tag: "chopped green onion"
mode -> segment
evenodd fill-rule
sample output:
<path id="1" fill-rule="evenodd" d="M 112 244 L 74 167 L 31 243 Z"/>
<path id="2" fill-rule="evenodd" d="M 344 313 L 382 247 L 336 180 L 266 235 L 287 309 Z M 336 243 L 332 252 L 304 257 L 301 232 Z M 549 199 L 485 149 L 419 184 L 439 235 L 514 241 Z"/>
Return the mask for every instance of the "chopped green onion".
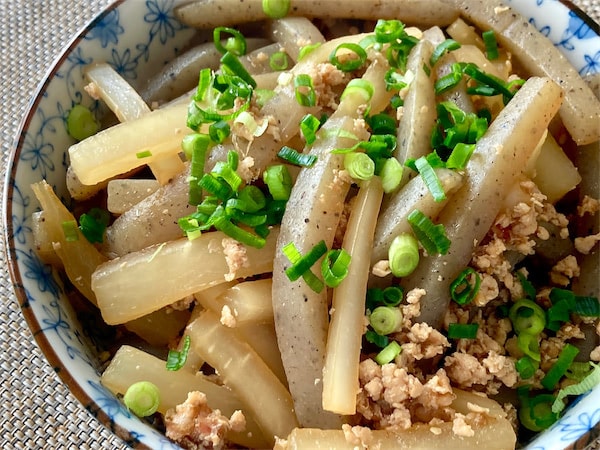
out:
<path id="1" fill-rule="evenodd" d="M 188 202 L 192 205 L 196 205 L 200 203 L 202 198 L 202 190 L 197 182 L 203 177 L 206 156 L 210 143 L 210 139 L 208 135 L 196 133 L 192 133 L 185 136 L 182 141 L 182 148 L 188 160 L 191 160 L 190 167 L 190 176 L 189 183 Z"/>
<path id="2" fill-rule="evenodd" d="M 373 344 L 381 348 L 383 348 L 387 346 L 389 342 L 389 338 L 386 336 L 382 336 L 378 334 L 372 330 L 367 330 L 365 334 L 365 338 L 368 342 Z"/>
<path id="3" fill-rule="evenodd" d="M 517 271 L 517 276 L 522 287 L 525 295 L 525 298 L 527 298 L 531 300 L 535 300 L 536 296 L 536 291 L 534 286 L 533 285 L 525 276 L 521 271 Z"/>
<path id="4" fill-rule="evenodd" d="M 367 117 L 366 120 L 367 123 L 371 129 L 373 134 L 378 135 L 395 135 L 397 131 L 397 126 L 396 121 L 393 117 L 388 114 L 384 113 L 379 113 Z"/>
<path id="5" fill-rule="evenodd" d="M 325 284 L 330 287 L 336 287 L 344 280 L 348 273 L 351 257 L 349 253 L 342 249 L 329 250 L 325 255 L 321 267 L 321 271 Z"/>
<path id="6" fill-rule="evenodd" d="M 270 68 L 274 71 L 283 71 L 288 69 L 290 65 L 289 57 L 286 52 L 282 51 L 274 52 L 270 57 L 269 62 Z"/>
<path id="7" fill-rule="evenodd" d="M 263 179 L 273 199 L 278 200 L 288 200 L 290 195 L 293 181 L 286 165 L 274 165 L 268 167 L 263 173 Z"/>
<path id="8" fill-rule="evenodd" d="M 327 251 L 327 247 L 324 241 L 320 241 L 311 249 L 306 254 L 302 256 L 289 267 L 285 271 L 286 274 L 291 281 L 295 281 L 313 266 Z M 294 243 L 291 243 L 284 246 L 283 251 L 290 261 L 291 259 L 287 253 L 287 246 Z"/>
<path id="9" fill-rule="evenodd" d="M 419 261 L 419 251 L 418 242 L 416 238 L 410 234 L 406 233 L 402 233 L 394 238 L 389 248 L 388 252 L 389 264 L 392 274 L 397 277 L 403 277 L 407 276 L 415 270 Z"/>
<path id="10" fill-rule="evenodd" d="M 487 58 L 490 60 L 496 60 L 499 56 L 498 46 L 494 31 L 493 30 L 489 30 L 482 33 L 482 37 L 485 45 Z"/>
<path id="11" fill-rule="evenodd" d="M 404 105 L 404 101 L 402 97 L 401 98 L 398 94 L 394 94 L 391 98 L 390 101 L 390 106 L 395 109 L 397 109 L 402 106 Z"/>
<path id="12" fill-rule="evenodd" d="M 256 185 L 248 185 L 239 191 L 237 198 L 232 198 L 227 201 L 227 206 L 246 213 L 256 213 L 266 207 L 266 198 L 262 191 Z"/>
<path id="13" fill-rule="evenodd" d="M 541 361 L 540 349 L 539 344 L 539 335 L 536 335 L 528 333 L 520 333 L 517 337 L 517 346 L 523 353 L 531 358 L 536 361 Z"/>
<path id="14" fill-rule="evenodd" d="M 455 63 L 451 65 L 451 71 L 447 74 L 441 77 L 435 81 L 434 86 L 434 90 L 436 95 L 440 95 L 445 92 L 446 92 L 455 87 L 461 82 L 463 74 L 462 71 L 462 67 L 459 63 Z"/>
<path id="15" fill-rule="evenodd" d="M 574 380 L 578 382 L 582 381 L 582 380 L 592 372 L 593 368 L 589 361 L 585 362 L 573 361 L 565 373 L 565 377 L 571 380 Z"/>
<path id="16" fill-rule="evenodd" d="M 475 270 L 469 267 L 467 267 L 462 271 L 450 285 L 450 295 L 453 300 L 460 305 L 465 305 L 471 302 L 476 296 L 479 290 L 481 282 L 481 278 Z"/>
<path id="17" fill-rule="evenodd" d="M 522 405 L 519 411 L 519 419 L 521 424 L 526 428 L 535 432 L 539 432 L 551 426 L 558 419 L 558 415 L 552 411 L 552 406 L 555 400 L 554 396 L 550 394 L 540 394 L 530 399 L 522 399 Z"/>
<path id="18" fill-rule="evenodd" d="M 433 168 L 429 162 L 426 157 L 420 157 L 415 161 L 415 165 L 420 175 L 435 201 L 440 202 L 445 200 L 446 196 L 444 191 L 440 180 Z"/>
<path id="19" fill-rule="evenodd" d="M 91 111 L 83 105 L 77 104 L 68 113 L 66 124 L 67 131 L 70 136 L 79 141 L 83 140 L 97 133 L 99 129 L 99 124 Z"/>
<path id="20" fill-rule="evenodd" d="M 407 219 L 417 238 L 429 255 L 433 255 L 437 253 L 444 255 L 448 252 L 451 243 L 445 234 L 445 230 L 442 224 L 435 224 L 419 210 L 414 210 L 409 215 Z"/>
<path id="21" fill-rule="evenodd" d="M 150 416 L 156 412 L 160 404 L 160 392 L 158 387 L 154 384 L 148 381 L 141 381 L 131 384 L 124 395 L 123 399 L 125 406 L 137 416 L 140 417 L 145 417 Z"/>
<path id="22" fill-rule="evenodd" d="M 477 335 L 479 324 L 475 323 L 467 324 L 454 323 L 450 323 L 448 330 L 448 338 L 453 339 L 475 339 Z"/>
<path id="23" fill-rule="evenodd" d="M 414 74 L 409 71 L 403 74 L 398 73 L 394 68 L 388 70 L 384 76 L 384 80 L 386 85 L 386 91 L 396 90 L 399 91 L 407 87 L 411 83 L 414 78 Z"/>
<path id="24" fill-rule="evenodd" d="M 225 54 L 227 52 L 231 53 L 237 56 L 245 55 L 247 47 L 245 37 L 238 30 L 227 27 L 216 27 L 213 31 L 213 40 L 216 48 L 221 54 Z M 221 43 L 221 33 L 226 33 L 231 36 L 226 40 L 225 47 Z"/>
<path id="25" fill-rule="evenodd" d="M 287 146 L 283 146 L 277 154 L 278 157 L 292 164 L 304 167 L 311 167 L 315 163 L 317 159 L 317 155 L 306 154 L 300 153 L 296 150 L 292 148 Z"/>
<path id="26" fill-rule="evenodd" d="M 255 100 L 257 105 L 261 108 L 271 99 L 276 95 L 274 90 L 268 89 L 256 89 L 254 90 L 254 94 Z"/>
<path id="27" fill-rule="evenodd" d="M 543 387 L 549 390 L 554 390 L 559 381 L 566 372 L 579 352 L 579 349 L 573 345 L 566 343 L 556 361 L 548 371 L 541 381 Z"/>
<path id="28" fill-rule="evenodd" d="M 79 228 L 88 241 L 92 243 L 102 243 L 105 231 L 110 221 L 110 213 L 105 209 L 94 207 L 87 212 L 81 215 L 79 219 Z"/>
<path id="29" fill-rule="evenodd" d="M 440 58 L 448 52 L 455 50 L 461 47 L 460 43 L 452 39 L 447 39 L 435 47 L 430 59 L 429 64 L 433 67 L 439 60 Z"/>
<path id="30" fill-rule="evenodd" d="M 230 127 L 229 123 L 223 120 L 214 123 L 210 125 L 209 130 L 209 135 L 212 141 L 217 144 L 221 144 L 230 134 Z"/>
<path id="31" fill-rule="evenodd" d="M 302 275 L 303 279 L 310 288 L 315 292 L 320 293 L 324 287 L 324 283 L 308 268 Z M 296 264 L 302 259 L 302 255 L 298 251 L 292 241 L 283 247 L 282 251 L 284 254 L 292 264 Z"/>
<path id="32" fill-rule="evenodd" d="M 382 335 L 387 335 L 397 331 L 402 327 L 402 313 L 398 307 L 379 306 L 372 311 L 369 317 L 369 321 L 371 326 L 376 333 Z"/>
<path id="33" fill-rule="evenodd" d="M 405 35 L 404 31 L 404 25 L 401 21 L 397 20 L 385 20 L 381 19 L 377 21 L 374 29 L 376 41 L 380 43 L 388 43 L 396 41 L 401 39 Z"/>
<path id="34" fill-rule="evenodd" d="M 213 218 L 213 224 L 216 229 L 223 232 L 225 234 L 243 244 L 261 249 L 266 243 L 265 239 L 248 231 L 245 230 L 234 224 L 223 214 Z"/>
<path id="35" fill-rule="evenodd" d="M 307 106 L 311 107 L 316 105 L 317 100 L 315 90 L 314 90 L 312 78 L 306 74 L 298 74 L 294 79 L 295 96 L 298 103 L 302 106 Z"/>
<path id="36" fill-rule="evenodd" d="M 398 306 L 401 302 L 404 294 L 403 289 L 399 286 L 390 286 L 382 290 L 383 295 L 382 302 L 387 306 Z"/>
<path id="37" fill-rule="evenodd" d="M 315 116 L 311 114 L 306 114 L 303 118 L 300 123 L 300 129 L 303 136 L 307 144 L 309 145 L 313 144 L 316 140 L 316 134 L 320 127 L 322 123 Z"/>
<path id="38" fill-rule="evenodd" d="M 79 240 L 77 222 L 74 220 L 70 221 L 65 221 L 61 224 L 63 232 L 66 242 L 74 242 Z"/>
<path id="39" fill-rule="evenodd" d="M 575 306 L 573 312 L 581 316 L 592 317 L 600 317 L 600 303 L 598 297 L 580 296 L 575 296 Z"/>
<path id="40" fill-rule="evenodd" d="M 400 185 L 402 177 L 403 171 L 403 166 L 395 157 L 391 157 L 386 159 L 381 168 L 379 175 L 380 176 L 383 190 L 386 194 L 396 191 Z"/>
<path id="41" fill-rule="evenodd" d="M 290 8 L 290 0 L 262 0 L 262 7 L 264 14 L 273 19 L 279 19 L 284 17 L 287 15 Z"/>
<path id="42" fill-rule="evenodd" d="M 367 154 L 360 152 L 354 152 L 350 153 L 347 153 L 344 158 L 344 168 L 353 179 L 365 181 L 370 179 L 374 176 L 375 170 L 375 163 Z"/>
<path id="43" fill-rule="evenodd" d="M 383 365 L 389 363 L 395 359 L 401 352 L 401 346 L 395 341 L 390 341 L 388 345 L 376 355 L 374 359 L 379 365 Z"/>
<path id="44" fill-rule="evenodd" d="M 256 86 L 256 82 L 250 73 L 246 69 L 242 64 L 236 55 L 230 52 L 226 52 L 220 59 L 222 70 L 226 73 L 238 77 L 253 88 L 257 87 Z"/>
<path id="45" fill-rule="evenodd" d="M 167 370 L 172 371 L 176 371 L 182 368 L 187 360 L 188 355 L 191 343 L 191 339 L 189 335 L 185 335 L 182 346 L 181 351 L 169 350 L 167 358 L 166 366 Z"/>
<path id="46" fill-rule="evenodd" d="M 539 367 L 539 362 L 534 360 L 528 356 L 524 356 L 520 358 L 515 362 L 515 368 L 523 380 L 533 377 L 535 373 Z"/>
<path id="47" fill-rule="evenodd" d="M 136 153 L 136 158 L 140 159 L 147 158 L 152 156 L 152 152 L 149 150 L 144 150 L 146 151 L 141 151 Z"/>
<path id="48" fill-rule="evenodd" d="M 207 173 L 202 176 L 198 182 L 198 186 L 202 189 L 206 190 L 213 196 L 217 198 L 222 201 L 227 201 L 232 195 L 232 191 L 230 186 L 223 180 L 214 176 L 213 174 L 209 174 Z"/>
<path id="49" fill-rule="evenodd" d="M 461 170 L 465 168 L 471 156 L 475 149 L 475 144 L 457 143 L 451 153 L 446 162 L 446 167 L 450 169 L 456 169 Z"/>
<path id="50" fill-rule="evenodd" d="M 521 299 L 513 304 L 509 311 L 509 317 L 512 323 L 514 331 L 518 334 L 525 333 L 535 335 L 537 335 L 542 332 L 546 324 L 545 312 L 538 304 L 531 300 L 527 299 Z"/>
<path id="51" fill-rule="evenodd" d="M 341 96 L 342 100 L 350 95 L 361 95 L 365 103 L 370 101 L 372 97 L 374 92 L 374 88 L 371 82 L 358 78 L 354 78 L 347 84 Z"/>
<path id="52" fill-rule="evenodd" d="M 322 44 L 319 42 L 315 43 L 306 45 L 301 48 L 298 55 L 298 61 L 300 61 L 303 59 L 310 53 L 320 46 Z"/>
<path id="53" fill-rule="evenodd" d="M 352 43 L 342 43 L 333 50 L 329 56 L 329 62 L 338 69 L 344 72 L 349 72 L 361 68 L 364 64 L 367 58 L 367 53 L 360 45 Z M 348 50 L 355 55 L 352 56 L 348 55 L 344 55 L 344 60 L 340 61 L 338 54 L 343 49 Z"/>
<path id="54" fill-rule="evenodd" d="M 592 362 L 588 363 L 593 367 L 593 371 L 588 375 L 579 383 L 562 388 L 558 393 L 552 405 L 552 412 L 558 414 L 565 408 L 564 398 L 569 395 L 581 395 L 591 390 L 600 383 L 600 366 Z"/>
<path id="55" fill-rule="evenodd" d="M 232 166 L 232 165 L 227 162 L 219 161 L 215 165 L 212 171 L 211 170 L 211 175 L 219 178 L 226 182 L 234 192 L 238 191 L 243 182 L 243 181 Z"/>
<path id="56" fill-rule="evenodd" d="M 495 90 L 497 95 L 502 94 L 504 99 L 505 104 L 514 96 L 514 92 L 508 89 L 507 84 L 501 79 L 490 74 L 484 72 L 476 65 L 472 63 L 467 63 L 463 68 L 463 72 L 470 77 L 477 81 L 481 84 L 489 87 Z"/>

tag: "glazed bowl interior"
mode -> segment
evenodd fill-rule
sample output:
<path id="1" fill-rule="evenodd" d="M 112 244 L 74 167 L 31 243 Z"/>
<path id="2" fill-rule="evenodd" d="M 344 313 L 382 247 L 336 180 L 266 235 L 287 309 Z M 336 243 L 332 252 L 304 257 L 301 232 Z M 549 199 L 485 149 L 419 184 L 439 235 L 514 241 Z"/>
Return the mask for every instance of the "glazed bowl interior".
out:
<path id="1" fill-rule="evenodd" d="M 73 105 L 81 103 L 96 111 L 102 106 L 91 100 L 84 91 L 83 67 L 94 62 L 108 62 L 135 87 L 140 87 L 144 81 L 183 49 L 194 36 L 195 31 L 185 27 L 174 17 L 174 0 L 116 2 L 93 21 L 75 38 L 56 62 L 35 94 L 16 140 L 5 185 L 5 237 L 10 269 L 17 297 L 28 325 L 49 362 L 87 409 L 131 446 L 145 446 L 156 449 L 179 448 L 146 423 L 133 416 L 100 382 L 101 353 L 110 350 L 112 331 L 101 324 L 99 314 L 80 300 L 63 278 L 38 259 L 33 241 L 31 214 L 40 208 L 29 185 L 45 178 L 68 205 L 65 177 L 67 166 L 67 149 L 73 142 L 66 132 L 66 114 Z M 600 71 L 600 32 L 596 23 L 558 1 L 514 0 L 507 2 L 529 18 L 534 25 L 553 41 L 582 74 Z M 579 447 L 597 437 L 600 418 L 600 385 L 591 392 L 578 398 L 559 421 L 527 445 L 529 449 Z"/>

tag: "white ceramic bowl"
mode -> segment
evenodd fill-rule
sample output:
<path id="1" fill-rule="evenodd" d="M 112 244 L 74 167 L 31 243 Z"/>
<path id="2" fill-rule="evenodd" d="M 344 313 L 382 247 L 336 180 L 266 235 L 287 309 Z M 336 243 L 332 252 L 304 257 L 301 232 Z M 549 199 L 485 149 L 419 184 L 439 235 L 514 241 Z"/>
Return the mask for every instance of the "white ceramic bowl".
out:
<path id="1" fill-rule="evenodd" d="M 99 381 L 98 352 L 111 336 L 95 317 L 82 310 L 74 311 L 66 297 L 68 293 L 56 275 L 38 259 L 34 250 L 30 216 L 39 207 L 30 189 L 30 183 L 45 179 L 65 198 L 66 149 L 72 142 L 65 130 L 66 112 L 75 104 L 88 101 L 84 94 L 82 70 L 85 65 L 99 61 L 107 61 L 134 85 L 138 83 L 172 57 L 187 43 L 194 32 L 180 24 L 173 15 L 173 0 L 118 1 L 86 27 L 65 50 L 34 96 L 17 139 L 5 185 L 5 238 L 11 273 L 16 293 L 26 320 L 48 361 L 88 410 L 132 447 L 145 446 L 155 449 L 179 448 L 149 426 L 132 415 Z M 571 5 L 555 0 L 509 0 L 509 4 L 522 13 L 564 53 L 581 74 L 600 72 L 600 31 L 598 25 Z M 528 449 L 582 448 L 599 435 L 600 409 L 600 385 L 594 391 L 577 399 L 560 420 L 528 445 Z"/>

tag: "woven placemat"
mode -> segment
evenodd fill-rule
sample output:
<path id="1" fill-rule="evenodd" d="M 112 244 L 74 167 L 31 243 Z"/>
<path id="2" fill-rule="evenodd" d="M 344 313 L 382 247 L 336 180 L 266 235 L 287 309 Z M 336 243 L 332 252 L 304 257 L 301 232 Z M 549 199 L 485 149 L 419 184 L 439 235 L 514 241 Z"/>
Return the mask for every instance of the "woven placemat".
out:
<path id="1" fill-rule="evenodd" d="M 127 448 L 122 442 L 101 425 L 80 405 L 46 362 L 34 341 L 24 321 L 14 296 L 6 267 L 4 248 L 0 246 L 0 414 L 0 449 L 96 449 L 100 448 L 119 449 Z M 76 32 L 100 12 L 111 0 L 0 0 L 0 54 L 4 57 L 0 67 L 0 98 L 2 102 L 0 123 L 1 175 L 3 181 L 8 154 L 21 120 L 32 94 L 52 63 Z M 582 0 L 574 2 L 600 23 L 600 0 Z"/>

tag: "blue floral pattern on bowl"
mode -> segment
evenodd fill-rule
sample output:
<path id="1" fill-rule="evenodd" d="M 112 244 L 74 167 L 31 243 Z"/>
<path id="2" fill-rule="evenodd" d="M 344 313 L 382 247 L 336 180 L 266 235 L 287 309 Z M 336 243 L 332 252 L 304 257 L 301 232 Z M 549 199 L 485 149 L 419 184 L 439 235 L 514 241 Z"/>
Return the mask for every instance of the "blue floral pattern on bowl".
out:
<path id="1" fill-rule="evenodd" d="M 132 447 L 148 447 L 154 449 L 175 449 L 179 448 L 147 424 L 133 416 L 116 397 L 100 384 L 100 369 L 93 336 L 83 327 L 66 297 L 65 287 L 49 267 L 40 262 L 35 252 L 32 234 L 31 215 L 39 207 L 29 187 L 31 183 L 45 179 L 66 199 L 64 176 L 67 165 L 66 149 L 73 143 L 65 131 L 66 114 L 74 104 L 83 103 L 95 110 L 101 106 L 84 95 L 83 67 L 93 62 L 106 61 L 136 87 L 165 62 L 173 57 L 192 38 L 193 32 L 178 22 L 173 13 L 174 0 L 118 1 L 86 27 L 67 49 L 35 96 L 17 141 L 5 189 L 7 204 L 5 221 L 12 274 L 18 299 L 31 329 L 50 362 L 90 412 Z M 579 16 L 557 0 L 509 0 L 509 4 L 522 13 L 567 56 L 581 74 L 600 72 L 600 36 Z M 553 427 L 528 445 L 529 450 L 561 449 L 572 445 L 584 436 L 595 437 L 600 415 L 600 387 L 579 399 Z"/>

